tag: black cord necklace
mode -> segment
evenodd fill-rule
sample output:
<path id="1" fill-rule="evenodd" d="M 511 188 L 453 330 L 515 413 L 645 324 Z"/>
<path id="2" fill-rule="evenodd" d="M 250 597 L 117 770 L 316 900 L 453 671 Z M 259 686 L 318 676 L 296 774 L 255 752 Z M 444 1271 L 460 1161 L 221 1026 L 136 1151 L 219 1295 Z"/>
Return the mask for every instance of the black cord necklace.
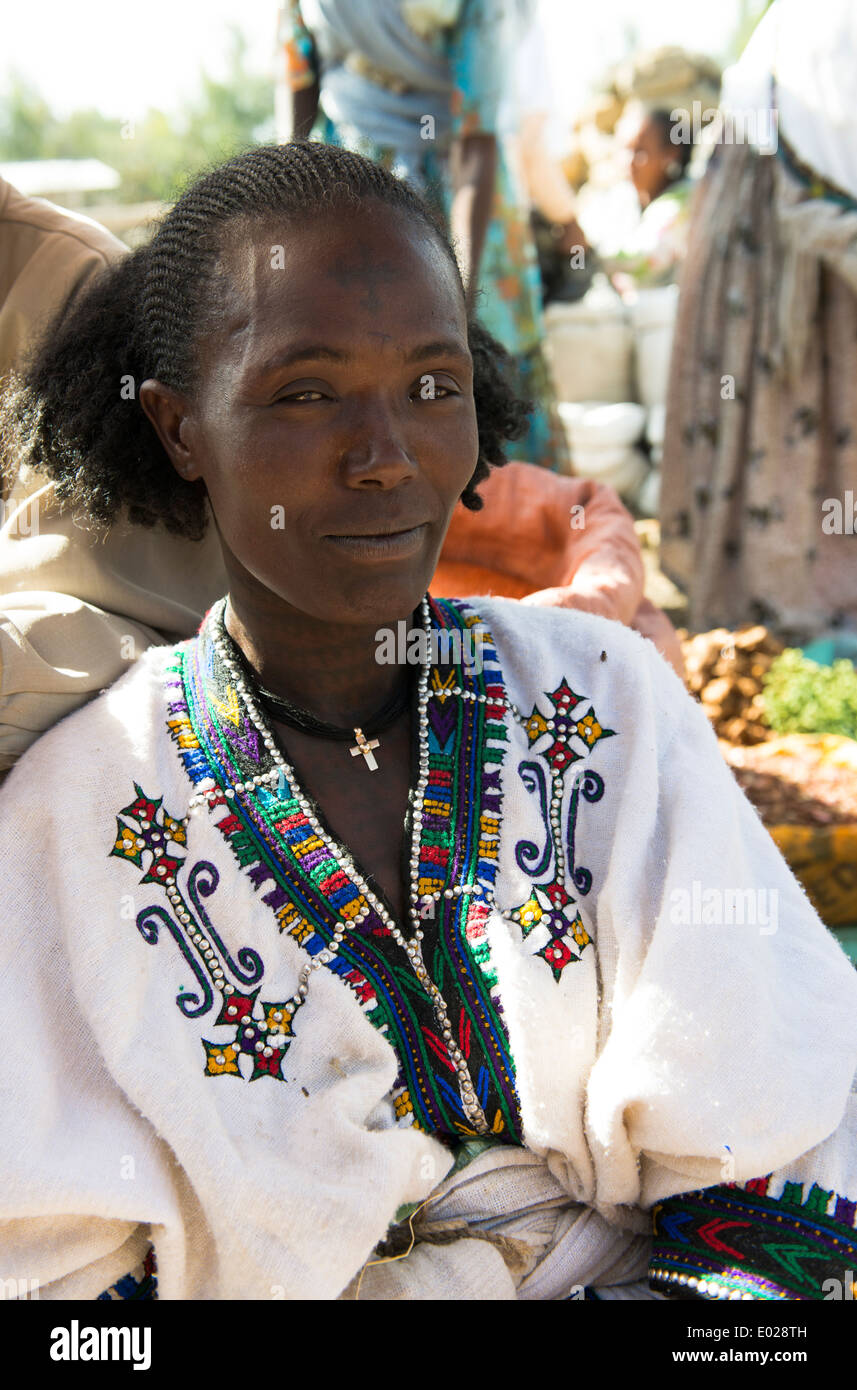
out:
<path id="1" fill-rule="evenodd" d="M 294 705 L 284 697 L 276 695 L 257 684 L 257 691 L 260 702 L 270 715 L 288 726 L 314 736 L 336 741 L 346 741 L 354 736 L 354 727 L 343 727 L 318 719 L 308 711 Z M 370 738 L 388 728 L 410 704 L 412 682 L 408 679 L 381 708 L 364 724 L 365 731 Z"/>
<path id="2" fill-rule="evenodd" d="M 379 746 L 378 735 L 390 726 L 408 707 L 411 701 L 413 681 L 409 672 L 405 681 L 388 701 L 365 723 L 365 728 L 359 726 L 343 727 L 318 719 L 308 711 L 294 705 L 290 701 L 267 690 L 255 681 L 259 702 L 269 715 L 281 723 L 315 737 L 344 742 L 356 739 L 356 745 L 349 750 L 353 757 L 362 754 L 370 771 L 376 770 L 378 765 L 372 751 Z"/>
<path id="3" fill-rule="evenodd" d="M 362 754 L 369 771 L 377 771 L 378 765 L 372 750 L 379 747 L 378 735 L 390 726 L 411 705 L 414 683 L 414 670 L 407 667 L 404 681 L 395 693 L 367 722 L 364 728 L 359 726 L 343 727 L 318 719 L 312 714 L 262 686 L 241 649 L 227 631 L 224 619 L 221 614 L 220 623 L 221 631 L 232 647 L 234 655 L 259 703 L 269 716 L 290 727 L 315 737 L 343 742 L 356 738 L 356 745 L 349 749 L 353 758 Z"/>

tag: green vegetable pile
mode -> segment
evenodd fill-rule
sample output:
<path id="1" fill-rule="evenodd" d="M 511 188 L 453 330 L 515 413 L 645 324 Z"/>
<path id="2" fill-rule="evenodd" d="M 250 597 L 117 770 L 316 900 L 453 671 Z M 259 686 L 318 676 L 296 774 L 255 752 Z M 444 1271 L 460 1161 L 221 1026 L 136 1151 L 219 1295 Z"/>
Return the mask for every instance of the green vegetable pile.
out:
<path id="1" fill-rule="evenodd" d="M 819 664 L 806 657 L 799 649 L 787 648 L 773 662 L 763 681 L 763 700 L 766 720 L 772 729 L 780 733 L 828 733 L 842 735 L 857 739 L 857 669 L 852 661 L 845 659 L 836 660 L 829 666 Z"/>

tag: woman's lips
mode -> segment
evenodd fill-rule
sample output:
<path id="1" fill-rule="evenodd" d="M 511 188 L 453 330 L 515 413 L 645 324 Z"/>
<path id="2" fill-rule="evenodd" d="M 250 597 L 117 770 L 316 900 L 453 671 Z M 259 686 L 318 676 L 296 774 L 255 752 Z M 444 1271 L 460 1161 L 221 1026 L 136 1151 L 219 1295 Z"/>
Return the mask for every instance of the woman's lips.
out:
<path id="1" fill-rule="evenodd" d="M 425 523 L 409 529 L 390 533 L 371 535 L 330 535 L 324 538 L 356 559 L 373 561 L 399 559 L 420 550 L 429 526 Z"/>

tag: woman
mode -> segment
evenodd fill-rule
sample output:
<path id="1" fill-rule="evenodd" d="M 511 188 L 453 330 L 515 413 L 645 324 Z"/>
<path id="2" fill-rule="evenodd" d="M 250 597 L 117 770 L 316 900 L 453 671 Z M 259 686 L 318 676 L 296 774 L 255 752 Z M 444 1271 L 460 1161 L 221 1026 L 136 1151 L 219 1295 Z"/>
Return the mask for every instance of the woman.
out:
<path id="1" fill-rule="evenodd" d="M 670 44 L 640 54 L 613 73 L 614 95 L 619 96 L 620 117 L 612 116 L 616 138 L 629 157 L 629 174 L 640 210 L 636 226 L 628 229 L 621 204 L 607 203 L 601 218 L 608 216 L 603 236 L 598 239 L 599 249 L 618 289 L 623 292 L 664 286 L 676 281 L 685 254 L 690 201 L 697 182 L 691 171 L 699 134 L 716 114 L 721 75 L 718 65 L 709 58 Z M 609 224 L 609 209 L 613 208 L 613 220 L 626 229 L 617 233 Z"/>
<path id="2" fill-rule="evenodd" d="M 424 597 L 456 499 L 477 505 L 476 486 L 521 426 L 521 406 L 504 386 L 501 349 L 468 318 L 453 251 L 414 193 L 360 156 L 313 143 L 251 151 L 201 179 L 172 208 L 152 243 L 110 271 L 47 343 L 9 421 L 70 502 L 103 521 L 119 512 L 194 535 L 211 501 L 230 585 L 194 640 L 147 653 L 117 685 L 37 742 L 0 791 L 5 991 L 0 1252 L 4 1277 L 39 1277 L 42 1297 L 90 1297 L 152 1287 L 119 1279 L 154 1246 L 162 1298 L 570 1298 L 589 1286 L 609 1297 L 645 1292 L 647 1267 L 657 1288 L 702 1297 L 818 1298 L 855 1260 L 852 1082 L 857 1054 L 857 982 L 726 770 L 706 721 L 651 645 L 614 622 L 501 600 L 432 603 Z M 741 925 L 717 903 L 728 893 L 748 906 Z M 776 1242 L 786 1219 L 790 1257 Z"/>
<path id="3" fill-rule="evenodd" d="M 486 326 L 515 358 L 521 390 L 538 404 L 517 447 L 518 458 L 562 472 L 569 471 L 564 432 L 555 408 L 553 387 L 541 346 L 544 334 L 539 268 L 524 201 L 504 149 L 502 104 L 513 84 L 515 58 L 533 18 L 530 0 L 379 0 L 357 6 L 346 0 L 286 0 L 281 11 L 279 38 L 285 53 L 285 81 L 291 97 L 290 130 L 355 150 L 390 169 L 422 190 L 450 225 L 468 293 Z"/>
<path id="4" fill-rule="evenodd" d="M 620 292 L 663 286 L 675 282 L 685 254 L 691 197 L 696 183 L 687 174 L 694 147 L 692 141 L 682 137 L 682 127 L 688 123 L 682 116 L 672 121 L 670 112 L 660 109 L 650 110 L 638 103 L 624 119 L 625 137 L 630 158 L 630 176 L 639 202 L 640 218 L 636 227 L 622 244 L 603 253 L 603 264 Z"/>

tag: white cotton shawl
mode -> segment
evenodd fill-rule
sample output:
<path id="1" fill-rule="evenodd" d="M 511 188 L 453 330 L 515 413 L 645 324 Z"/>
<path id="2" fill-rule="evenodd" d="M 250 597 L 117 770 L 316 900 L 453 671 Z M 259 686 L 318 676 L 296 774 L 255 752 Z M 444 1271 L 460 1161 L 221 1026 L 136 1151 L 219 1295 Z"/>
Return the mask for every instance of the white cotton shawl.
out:
<path id="1" fill-rule="evenodd" d="M 809 23 L 805 0 L 776 0 L 756 28 L 739 61 L 723 73 L 722 107 L 742 117 L 756 115 L 755 130 L 768 135 L 772 74 L 777 80 L 777 102 L 782 130 L 804 163 L 857 199 L 857 153 L 853 133 L 853 95 L 857 78 L 857 11 L 852 0 L 816 0 Z"/>
<path id="2" fill-rule="evenodd" d="M 857 9 L 852 0 L 818 0 L 809 24 L 804 0 L 776 0 L 757 27 L 739 61 L 724 74 L 722 104 L 756 146 L 769 154 L 782 133 L 802 161 L 853 199 L 857 199 L 857 143 L 854 139 L 852 106 L 857 74 Z M 807 346 L 814 331 L 821 284 L 820 269 L 826 266 L 838 275 L 852 293 L 857 293 L 857 211 L 829 198 L 809 196 L 803 183 L 777 160 L 775 178 L 777 221 L 782 253 L 777 292 L 777 340 L 768 346 L 770 355 L 783 366 L 790 381 L 797 381 L 804 363 Z M 772 126 L 773 78 L 776 82 L 778 130 Z"/>
<path id="3" fill-rule="evenodd" d="M 845 956 L 816 915 L 724 763 L 706 720 L 654 648 L 626 627 L 587 614 L 473 599 L 493 634 L 510 697 L 526 714 L 564 679 L 591 702 L 602 725 L 616 732 L 595 746 L 588 762 L 604 781 L 603 796 L 579 812 L 575 858 L 593 874 L 586 897 L 567 881 L 593 942 L 557 981 L 509 915 L 532 890 L 514 852 L 519 841 L 545 842 L 541 813 L 518 768 L 530 754 L 523 729 L 509 721 L 499 868 L 489 938 L 516 1069 L 527 1150 L 525 1183 L 462 1184 L 467 1168 L 438 1193 L 453 1158 L 439 1140 L 396 1123 L 390 1093 L 398 1069 L 393 1051 L 340 980 L 325 970 L 315 972 L 285 1063 L 286 1083 L 204 1075 L 201 1039 L 212 1036 L 212 1016 L 187 1019 L 174 1002 L 189 973 L 169 932 L 152 945 L 135 928 L 136 914 L 158 895 L 127 862 L 111 856 L 117 814 L 141 788 L 176 818 L 185 815 L 192 787 L 166 730 L 165 649 L 152 649 L 116 686 L 43 737 L 19 763 L 0 792 L 0 963 L 5 1007 L 4 1062 L 0 1074 L 0 1278 L 37 1279 L 47 1297 L 93 1297 L 137 1260 L 144 1236 L 156 1245 L 160 1297 L 168 1299 L 333 1299 L 346 1296 L 400 1207 L 438 1196 L 457 1221 L 485 1222 L 490 1193 L 509 1192 L 508 1231 L 534 1248 L 522 1267 L 485 1238 L 417 1247 L 408 1259 L 367 1271 L 362 1297 L 448 1297 L 568 1297 L 580 1274 L 613 1288 L 639 1280 L 648 1207 L 667 1195 L 722 1182 L 724 1159 L 739 1182 L 777 1170 L 776 1183 L 805 1177 L 857 1196 L 852 1086 L 857 1060 L 857 980 Z M 187 853 L 216 864 L 221 879 L 207 906 L 230 952 L 251 946 L 265 961 L 264 999 L 289 998 L 305 957 L 236 865 L 208 811 L 190 820 Z M 674 906 L 694 885 L 777 894 L 776 927 L 682 924 Z M 555 1226 L 527 1221 L 527 1205 L 557 1198 Z M 499 1151 L 471 1176 L 521 1163 Z"/>

